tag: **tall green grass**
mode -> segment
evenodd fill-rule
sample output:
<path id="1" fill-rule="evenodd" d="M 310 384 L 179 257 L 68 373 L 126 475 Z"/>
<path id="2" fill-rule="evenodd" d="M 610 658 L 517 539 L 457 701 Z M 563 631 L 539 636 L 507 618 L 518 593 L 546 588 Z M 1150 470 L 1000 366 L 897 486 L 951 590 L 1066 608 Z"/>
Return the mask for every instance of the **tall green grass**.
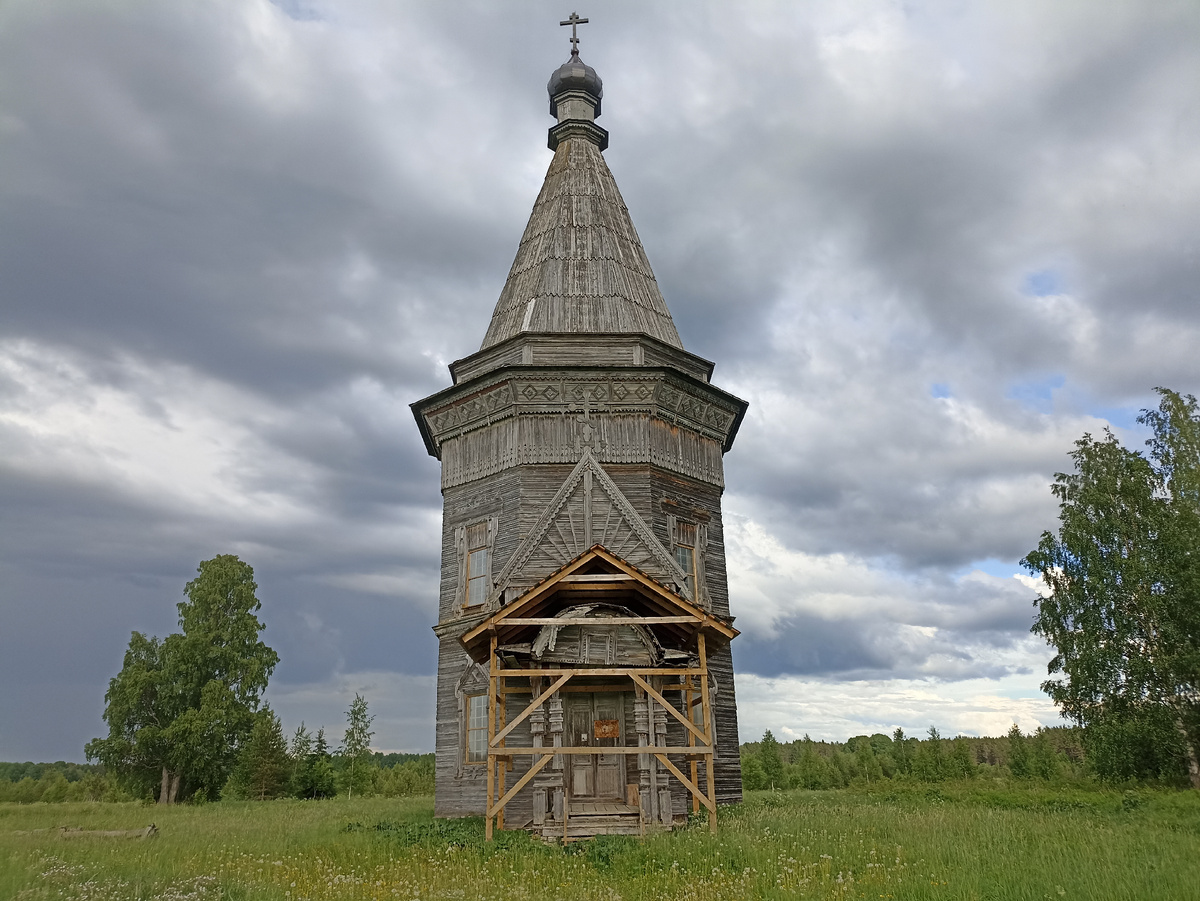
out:
<path id="1" fill-rule="evenodd" d="M 431 798 L 223 803 L 169 808 L 103 803 L 0 805 L 0 899 L 86 901 L 225 899 L 233 901 L 324 899 L 616 899 L 853 898 L 940 899 L 1142 899 L 1192 901 L 1200 896 L 1200 797 L 1196 793 L 1037 788 L 978 782 L 888 786 L 870 791 L 752 793 L 742 806 L 721 810 L 719 834 L 711 837 L 702 825 L 640 840 L 613 837 L 562 847 L 545 845 L 522 833 L 504 833 L 492 845 L 483 842 L 481 821 L 433 821 Z M 57 826 L 130 830 L 155 822 L 160 834 L 148 840 L 59 837 Z"/>

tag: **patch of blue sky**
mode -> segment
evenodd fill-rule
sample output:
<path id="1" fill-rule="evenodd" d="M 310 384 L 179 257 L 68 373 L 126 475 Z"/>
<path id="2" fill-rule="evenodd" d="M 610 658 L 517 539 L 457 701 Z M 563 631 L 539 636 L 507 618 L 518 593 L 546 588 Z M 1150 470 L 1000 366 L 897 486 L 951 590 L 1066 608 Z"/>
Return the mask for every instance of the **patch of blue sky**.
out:
<path id="1" fill-rule="evenodd" d="M 323 20 L 327 17 L 318 9 L 318 3 L 313 0 L 269 0 L 272 4 L 276 6 L 290 18 L 299 21 L 306 21 Z"/>
<path id="2" fill-rule="evenodd" d="M 1138 423 L 1137 418 L 1142 411 L 1142 407 L 1127 406 L 1123 407 L 1101 407 L 1089 409 L 1089 413 L 1110 423 L 1114 428 L 1129 433 L 1130 440 L 1135 441 L 1134 448 L 1140 447 L 1142 441 L 1150 436 L 1150 429 Z"/>
<path id="3" fill-rule="evenodd" d="M 952 396 L 949 385 L 945 383 L 935 383 L 930 386 L 930 395 L 935 398 L 948 398 Z"/>
<path id="4" fill-rule="evenodd" d="M 1054 374 L 1045 377 L 1017 382 L 1011 385 L 1006 393 L 1007 398 L 1018 401 L 1023 406 L 1041 413 L 1049 413 L 1053 411 L 1054 401 L 1054 392 L 1060 389 L 1065 385 L 1066 379 L 1063 374 Z"/>
<path id="5" fill-rule="evenodd" d="M 1060 273 L 1051 267 L 1026 274 L 1020 291 L 1027 296 L 1042 297 L 1064 293 L 1063 279 Z"/>

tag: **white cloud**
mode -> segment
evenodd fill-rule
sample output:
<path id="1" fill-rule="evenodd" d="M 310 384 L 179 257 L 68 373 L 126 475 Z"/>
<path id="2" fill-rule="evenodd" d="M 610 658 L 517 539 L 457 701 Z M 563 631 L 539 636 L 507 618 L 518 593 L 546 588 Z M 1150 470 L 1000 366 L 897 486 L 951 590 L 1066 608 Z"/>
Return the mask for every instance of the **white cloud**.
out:
<path id="1" fill-rule="evenodd" d="M 740 740 L 757 741 L 768 728 L 783 742 L 808 736 L 816 740 L 843 741 L 852 735 L 882 733 L 890 735 L 899 726 L 910 736 L 923 737 L 931 724 L 946 738 L 957 735 L 996 736 L 1004 734 L 1015 723 L 1025 732 L 1063 723 L 1051 701 L 1037 689 L 1018 679 L 974 679 L 952 682 L 895 679 L 850 681 L 788 677 L 765 678 L 743 673 L 737 676 Z"/>
<path id="2" fill-rule="evenodd" d="M 1136 444 L 1131 418 L 1159 383 L 1195 393 L 1200 385 L 1198 266 L 1192 235 L 1200 233 L 1200 121 L 1191 111 L 1200 62 L 1194 2 L 1111 2 L 1100 17 L 1089 4 L 919 2 L 715 4 L 681 21 L 673 4 L 617 0 L 584 33 L 584 55 L 605 77 L 609 158 L 687 347 L 717 362 L 716 382 L 752 402 L 727 466 L 726 522 L 734 612 L 742 629 L 744 723 L 847 733 L 864 721 L 994 731 L 1048 721 L 1037 689 L 1047 652 L 1028 636 L 1035 585 L 1004 573 L 1056 519 L 1049 484 L 1076 438 L 1113 422 Z M 227 3 L 185 7 L 78 2 L 0 6 L 5 164 L 0 169 L 0 555 L 12 610 L 54 594 L 60 619 L 0 637 L 0 677 L 28 702 L 10 721 L 32 727 L 63 668 L 102 687 L 121 648 L 96 649 L 94 611 L 130 629 L 160 622 L 201 557 L 233 548 L 255 563 L 287 680 L 289 715 L 348 704 L 345 670 L 379 673 L 380 693 L 404 692 L 401 669 L 429 677 L 440 536 L 437 465 L 422 448 L 406 404 L 449 383 L 444 364 L 476 349 L 547 165 L 545 78 L 567 53 L 562 29 L 535 4 L 462 11 L 437 3 Z M 432 721 L 399 711 L 388 747 L 425 747 Z M 10 667 L 25 646 L 48 650 Z"/>
<path id="3" fill-rule="evenodd" d="M 262 433 L 276 427 L 287 414 L 264 404 L 260 398 L 169 361 L 154 364 L 127 356 L 105 367 L 105 374 L 89 368 L 70 351 L 26 340 L 0 342 L 0 375 L 9 387 L 0 398 L 0 427 L 9 463 L 31 476 L 75 481 L 110 488 L 152 507 L 167 507 L 182 513 L 225 516 L 269 522 L 311 520 L 317 515 L 298 488 L 316 475 L 306 462 L 280 452 L 264 441 Z M 294 483 L 285 491 L 264 484 L 265 473 L 288 471 Z"/>

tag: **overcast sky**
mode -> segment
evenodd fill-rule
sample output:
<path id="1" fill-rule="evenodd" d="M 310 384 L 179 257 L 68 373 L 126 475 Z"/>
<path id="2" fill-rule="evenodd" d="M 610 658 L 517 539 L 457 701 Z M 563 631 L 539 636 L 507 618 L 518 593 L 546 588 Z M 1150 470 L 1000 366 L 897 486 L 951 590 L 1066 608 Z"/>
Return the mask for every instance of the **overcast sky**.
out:
<path id="1" fill-rule="evenodd" d="M 381 750 L 432 750 L 440 506 L 437 462 L 426 455 L 407 405 L 449 384 L 446 363 L 477 350 L 546 169 L 547 77 L 568 56 L 567 5 L 536 2 L 7 0 L 0 4 L 0 760 L 82 759 L 82 744 L 103 732 L 103 696 L 133 630 L 166 635 L 199 560 L 234 552 L 255 567 L 267 641 L 282 657 L 267 695 L 290 731 L 302 720 L 340 737 L 354 692 L 368 697 Z M 1200 8 L 1193 2 L 610 2 L 579 8 L 582 57 L 604 77 L 608 158 L 687 348 L 717 363 L 714 382 L 751 402 L 726 466 L 725 508 L 742 736 L 842 738 L 877 731 L 988 734 L 1058 722 L 1041 691 L 1048 649 L 1029 633 L 1036 587 L 1016 564 L 1057 517 L 1049 483 L 1077 437 L 1109 426 L 1136 447 L 1145 439 L 1134 419 L 1159 385 L 1200 393 Z"/>

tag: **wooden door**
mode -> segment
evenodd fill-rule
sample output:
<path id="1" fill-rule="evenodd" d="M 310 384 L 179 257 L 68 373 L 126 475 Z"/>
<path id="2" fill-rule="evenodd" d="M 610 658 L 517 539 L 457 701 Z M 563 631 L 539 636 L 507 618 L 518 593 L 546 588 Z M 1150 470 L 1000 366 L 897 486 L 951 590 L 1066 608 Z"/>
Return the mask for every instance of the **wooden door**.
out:
<path id="1" fill-rule="evenodd" d="M 625 768 L 625 756 L 617 754 L 605 754 L 601 753 L 596 756 L 596 794 L 597 798 L 624 800 L 626 779 Z M 594 743 L 599 747 L 618 747 L 623 745 L 624 732 L 623 725 L 623 695 L 619 693 L 598 693 L 594 695 L 595 724 L 616 724 L 618 734 L 609 738 L 597 738 Z"/>
<path id="2" fill-rule="evenodd" d="M 567 708 L 567 718 L 569 733 L 569 745 L 577 747 L 589 747 L 593 745 L 593 696 L 589 693 L 576 693 L 568 695 Z M 595 794 L 595 764 L 593 755 L 570 755 L 570 795 L 575 798 L 593 798 Z"/>
<path id="3" fill-rule="evenodd" d="M 578 747 L 613 747 L 624 745 L 623 706 L 623 695 L 619 693 L 573 693 L 567 697 L 567 720 L 569 732 L 569 744 Z M 603 799 L 623 799 L 625 795 L 625 759 L 623 755 L 599 753 L 595 755 L 570 755 L 570 790 L 572 798 Z M 596 738 L 597 731 L 610 732 L 615 721 L 617 736 Z"/>

